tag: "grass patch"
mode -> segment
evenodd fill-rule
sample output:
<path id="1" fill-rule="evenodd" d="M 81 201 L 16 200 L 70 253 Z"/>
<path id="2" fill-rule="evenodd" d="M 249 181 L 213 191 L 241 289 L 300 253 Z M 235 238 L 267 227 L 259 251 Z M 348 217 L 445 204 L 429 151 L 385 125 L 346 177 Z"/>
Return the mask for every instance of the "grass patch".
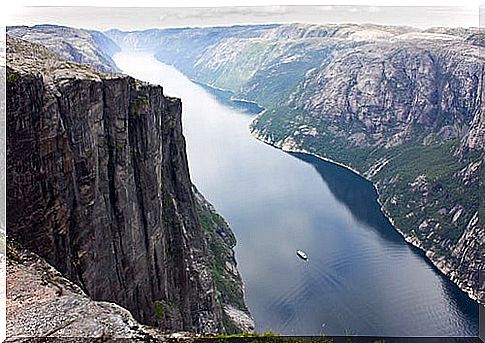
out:
<path id="1" fill-rule="evenodd" d="M 165 308 L 163 304 L 159 301 L 155 301 L 154 304 L 154 315 L 157 320 L 161 320 L 164 317 L 165 313 Z"/>
<path id="2" fill-rule="evenodd" d="M 9 68 L 7 70 L 7 83 L 15 83 L 20 78 L 20 74 L 16 72 Z"/>

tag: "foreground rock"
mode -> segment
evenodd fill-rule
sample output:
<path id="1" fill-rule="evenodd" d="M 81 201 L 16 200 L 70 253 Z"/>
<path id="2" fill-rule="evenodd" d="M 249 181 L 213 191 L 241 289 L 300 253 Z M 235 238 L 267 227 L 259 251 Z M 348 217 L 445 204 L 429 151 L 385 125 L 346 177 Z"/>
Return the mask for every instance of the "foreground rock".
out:
<path id="1" fill-rule="evenodd" d="M 54 268 L 37 255 L 16 249 L 9 246 L 9 254 L 7 262 L 7 341 L 27 341 L 33 337 L 79 337 L 144 339 L 150 337 L 141 325 L 135 321 L 129 311 L 113 303 L 93 301 L 76 285 L 65 278 Z"/>

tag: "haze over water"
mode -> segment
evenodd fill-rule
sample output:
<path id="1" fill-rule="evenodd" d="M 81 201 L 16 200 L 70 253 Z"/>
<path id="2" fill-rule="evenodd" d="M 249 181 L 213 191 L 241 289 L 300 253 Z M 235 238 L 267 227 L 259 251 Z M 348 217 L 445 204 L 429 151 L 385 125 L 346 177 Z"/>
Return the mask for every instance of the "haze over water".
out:
<path id="1" fill-rule="evenodd" d="M 172 67 L 158 62 L 152 55 L 121 52 L 113 58 L 123 71 L 137 78 L 164 86 L 164 94 L 182 98 L 184 132 L 192 181 L 229 223 L 237 238 L 236 256 L 246 289 L 246 302 L 255 319 L 258 332 L 270 330 L 284 335 L 343 334 L 400 336 L 423 336 L 478 335 L 478 305 L 434 269 L 428 261 L 405 242 L 380 211 L 375 192 L 370 183 L 348 170 L 306 155 L 284 153 L 257 140 L 250 135 L 248 125 L 255 116 L 221 104 L 216 98 Z M 305 262 L 296 256 L 296 249 L 303 249 L 310 259 Z"/>

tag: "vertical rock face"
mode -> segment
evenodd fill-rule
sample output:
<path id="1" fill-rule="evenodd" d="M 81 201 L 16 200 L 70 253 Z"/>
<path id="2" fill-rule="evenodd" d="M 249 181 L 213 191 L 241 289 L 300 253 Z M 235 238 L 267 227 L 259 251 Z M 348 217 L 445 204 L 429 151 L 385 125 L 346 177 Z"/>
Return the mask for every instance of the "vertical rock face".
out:
<path id="1" fill-rule="evenodd" d="M 186 330 L 204 332 L 221 330 L 221 308 L 216 299 L 204 234 L 200 227 L 189 177 L 184 139 L 181 128 L 181 103 L 179 99 L 164 97 L 162 87 L 148 85 L 122 75 L 106 75 L 85 67 L 58 60 L 56 56 L 40 46 L 9 37 L 7 48 L 7 198 L 9 235 L 26 247 L 42 256 L 62 273 L 80 285 L 94 300 L 110 300 L 129 309 L 138 320 L 170 330 Z"/>

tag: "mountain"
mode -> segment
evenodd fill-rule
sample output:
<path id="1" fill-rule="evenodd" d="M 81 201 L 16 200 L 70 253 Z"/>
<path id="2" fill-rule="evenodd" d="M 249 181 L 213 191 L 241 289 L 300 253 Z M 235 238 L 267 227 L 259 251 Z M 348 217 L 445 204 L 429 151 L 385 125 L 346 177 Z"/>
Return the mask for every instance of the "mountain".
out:
<path id="1" fill-rule="evenodd" d="M 151 85 L 121 74 L 107 74 L 99 71 L 110 65 L 100 66 L 97 60 L 91 62 L 97 69 L 68 61 L 43 46 L 7 35 L 7 225 L 10 239 L 44 259 L 68 279 L 76 284 L 93 300 L 112 302 L 129 310 L 136 320 L 168 332 L 185 331 L 208 333 L 250 330 L 251 319 L 243 299 L 242 283 L 232 249 L 236 242 L 227 224 L 194 188 L 190 179 L 181 122 L 182 103 L 180 99 L 164 96 L 162 87 Z M 51 37 L 54 42 L 63 39 Z"/>
<path id="2" fill-rule="evenodd" d="M 57 53 L 62 59 L 84 64 L 88 64 L 102 72 L 118 72 L 120 71 L 110 56 L 119 51 L 119 47 L 110 39 L 99 31 L 79 29 L 47 24 L 44 25 L 36 25 L 31 27 L 25 26 L 17 26 L 7 27 L 7 31 L 8 35 L 20 38 L 32 42 L 41 44 L 50 50 Z"/>
<path id="3" fill-rule="evenodd" d="M 177 55 L 177 66 L 186 72 L 193 69 L 194 61 L 210 46 L 230 37 L 237 37 L 252 38 L 257 37 L 267 30 L 278 26 L 271 24 L 266 25 L 242 26 L 238 25 L 226 27 L 200 28 L 151 29 L 143 31 L 124 32 L 116 29 L 105 32 L 106 36 L 115 41 L 117 45 L 124 49 L 140 51 L 156 52 L 157 57 L 162 60 L 166 60 L 175 61 L 174 56 Z"/>
<path id="4" fill-rule="evenodd" d="M 227 37 L 212 38 L 211 33 L 214 28 L 194 29 L 197 34 L 191 42 L 189 29 L 185 29 L 183 44 L 177 45 L 177 52 L 164 48 L 165 30 L 151 31 L 150 37 L 141 33 L 107 34 L 117 43 L 129 42 L 136 45 L 137 39 L 147 39 L 151 50 L 161 62 L 173 65 L 198 82 L 231 91 L 234 98 L 253 101 L 266 109 L 251 124 L 252 134 L 265 142 L 288 151 L 302 151 L 345 165 L 373 182 L 378 191 L 383 210 L 407 241 L 423 250 L 434 264 L 472 298 L 484 300 L 485 294 L 479 283 L 479 272 L 483 267 L 481 248 L 485 242 L 485 231 L 479 221 L 479 200 L 483 184 L 479 177 L 483 167 L 484 151 L 484 58 L 479 52 L 484 43 L 484 35 L 476 28 L 433 28 L 422 30 L 409 27 L 346 24 L 338 25 L 287 24 L 273 27 L 257 28 L 249 35 L 251 25 L 244 36 L 230 30 Z M 188 57 L 181 62 L 179 55 Z"/>

